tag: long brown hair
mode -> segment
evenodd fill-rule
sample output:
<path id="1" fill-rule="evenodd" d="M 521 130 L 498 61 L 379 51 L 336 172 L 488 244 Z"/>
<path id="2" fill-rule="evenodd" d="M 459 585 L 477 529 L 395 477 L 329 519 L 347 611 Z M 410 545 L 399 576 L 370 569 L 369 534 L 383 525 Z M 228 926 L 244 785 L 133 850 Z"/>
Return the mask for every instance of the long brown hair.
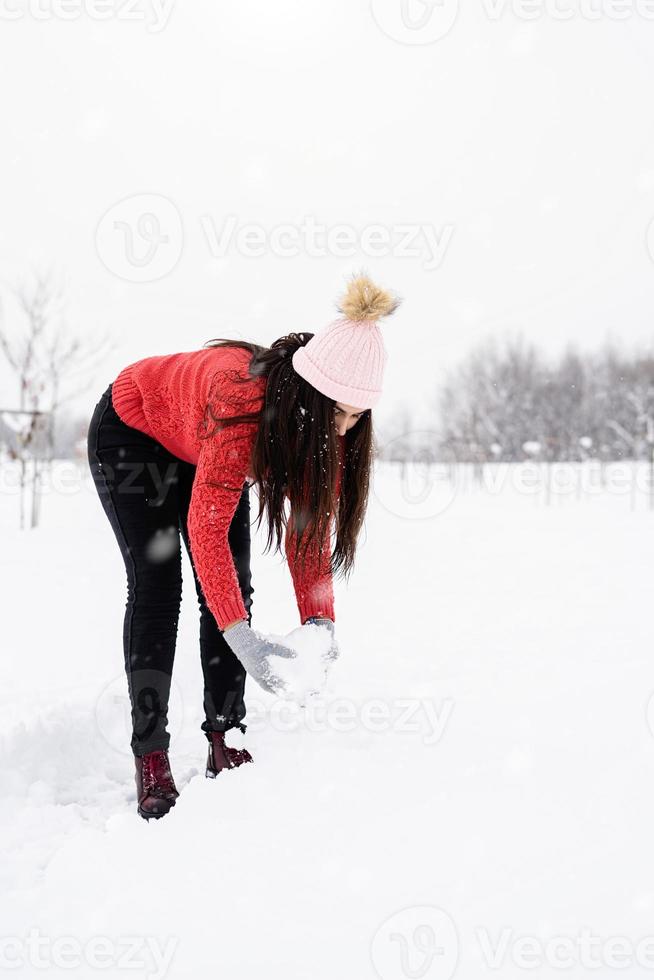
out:
<path id="1" fill-rule="evenodd" d="M 372 460 L 377 450 L 373 433 L 371 411 L 367 409 L 341 440 L 334 425 L 334 407 L 336 400 L 321 393 L 293 369 L 291 355 L 314 336 L 309 331 L 281 336 L 268 347 L 245 341 L 217 338 L 206 343 L 204 347 L 238 347 L 249 351 L 251 356 L 245 377 L 234 377 L 234 382 L 248 384 L 252 378 L 266 376 L 266 384 L 263 409 L 259 412 L 217 418 L 210 403 L 206 406 L 205 421 L 209 417 L 221 428 L 243 422 L 257 422 L 258 426 L 252 449 L 251 466 L 259 494 L 258 528 L 266 511 L 268 526 L 266 552 L 276 538 L 275 552 L 282 550 L 284 530 L 286 526 L 285 497 L 290 501 L 291 531 L 295 532 L 295 556 L 302 567 L 309 550 L 316 547 L 320 555 L 331 517 L 335 520 L 335 544 L 328 561 L 332 572 L 348 574 L 353 567 L 357 541 L 367 508 Z M 342 451 L 343 468 L 339 495 L 335 500 L 336 479 Z"/>

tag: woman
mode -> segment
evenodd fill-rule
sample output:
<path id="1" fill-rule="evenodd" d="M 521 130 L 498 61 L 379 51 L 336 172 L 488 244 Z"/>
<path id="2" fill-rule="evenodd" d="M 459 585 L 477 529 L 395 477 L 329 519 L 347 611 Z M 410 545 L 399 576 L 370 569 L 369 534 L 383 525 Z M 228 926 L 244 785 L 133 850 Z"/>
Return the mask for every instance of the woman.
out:
<path id="1" fill-rule="evenodd" d="M 225 732 L 236 727 L 245 732 L 244 684 L 246 671 L 266 690 L 277 694 L 285 689 L 274 668 L 278 658 L 296 655 L 251 628 L 250 520 L 249 481 L 256 482 L 259 496 L 258 524 L 267 513 L 267 551 L 275 538 L 277 552 L 283 543 L 302 622 L 329 627 L 332 638 L 331 657 L 337 656 L 332 573 L 350 571 L 367 502 L 373 443 L 371 409 L 379 399 L 386 353 L 376 320 L 395 311 L 400 301 L 361 275 L 352 277 L 338 308 L 342 316 L 318 333 L 290 333 L 267 347 L 223 338 L 211 341 L 201 350 L 146 358 L 125 367 L 97 403 L 88 431 L 88 457 L 96 488 L 121 550 L 127 571 L 128 593 L 123 632 L 124 660 L 130 699 L 139 814 L 147 819 L 167 814 L 179 795 L 169 766 L 167 714 L 182 589 L 180 531 L 191 561 L 200 609 L 200 646 L 204 685 L 204 731 L 209 743 L 206 776 L 252 761 L 249 752 L 225 745 Z M 337 528 L 333 555 L 330 546 L 332 527 Z"/>

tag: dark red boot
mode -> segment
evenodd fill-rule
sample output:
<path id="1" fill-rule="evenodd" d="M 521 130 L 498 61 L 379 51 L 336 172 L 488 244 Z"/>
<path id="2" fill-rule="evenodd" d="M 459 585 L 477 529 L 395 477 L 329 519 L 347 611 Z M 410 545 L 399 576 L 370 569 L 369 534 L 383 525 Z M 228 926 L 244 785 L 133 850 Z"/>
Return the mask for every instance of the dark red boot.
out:
<path id="1" fill-rule="evenodd" d="M 160 749 L 135 757 L 138 812 L 144 819 L 159 818 L 168 813 L 179 795 L 174 782 L 171 770 L 167 750 Z"/>
<path id="2" fill-rule="evenodd" d="M 239 766 L 244 763 L 253 761 L 252 757 L 246 749 L 238 749 L 225 745 L 225 732 L 210 732 L 205 733 L 210 741 L 205 775 L 209 778 L 214 778 L 224 769 L 231 769 Z"/>

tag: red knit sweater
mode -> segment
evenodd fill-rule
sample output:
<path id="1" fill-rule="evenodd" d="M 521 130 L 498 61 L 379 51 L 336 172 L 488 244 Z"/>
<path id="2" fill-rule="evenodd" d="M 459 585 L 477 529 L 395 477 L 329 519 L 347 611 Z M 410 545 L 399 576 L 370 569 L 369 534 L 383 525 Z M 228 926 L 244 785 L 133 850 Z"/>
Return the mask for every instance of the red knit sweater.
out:
<path id="1" fill-rule="evenodd" d="M 234 415 L 262 410 L 266 383 L 265 377 L 252 378 L 249 385 L 237 385 L 233 379 L 246 376 L 250 353 L 242 348 L 218 347 L 146 358 L 126 366 L 112 384 L 113 407 L 125 423 L 156 439 L 175 456 L 196 466 L 188 517 L 188 533 L 194 565 L 208 605 L 221 629 L 234 620 L 247 617 L 228 540 L 228 533 L 246 478 L 250 478 L 250 455 L 257 428 L 256 423 L 241 423 L 221 429 L 212 438 L 198 439 L 197 430 L 209 400 L 217 417 Z M 315 548 L 308 557 L 303 571 L 293 560 L 294 533 L 287 527 L 285 538 L 285 553 L 290 570 L 302 624 L 310 616 L 324 616 L 335 620 L 332 578 L 329 562 L 332 519 L 321 557 Z M 337 494 L 343 469 L 338 469 Z"/>

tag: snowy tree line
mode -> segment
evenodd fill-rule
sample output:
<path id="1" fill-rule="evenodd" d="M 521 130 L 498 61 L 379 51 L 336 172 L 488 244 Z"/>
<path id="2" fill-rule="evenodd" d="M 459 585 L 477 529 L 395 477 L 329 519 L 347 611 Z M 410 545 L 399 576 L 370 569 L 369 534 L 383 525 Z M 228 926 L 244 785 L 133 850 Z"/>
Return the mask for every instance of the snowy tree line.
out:
<path id="1" fill-rule="evenodd" d="M 626 351 L 609 344 L 596 352 L 582 353 L 570 346 L 558 357 L 549 359 L 536 347 L 519 336 L 499 341 L 492 338 L 473 350 L 457 368 L 449 372 L 436 400 L 436 423 L 431 447 L 412 444 L 412 451 L 431 452 L 436 459 L 483 463 L 489 461 L 518 462 L 529 458 L 546 461 L 623 460 L 651 460 L 654 449 L 654 354 L 640 351 Z"/>

